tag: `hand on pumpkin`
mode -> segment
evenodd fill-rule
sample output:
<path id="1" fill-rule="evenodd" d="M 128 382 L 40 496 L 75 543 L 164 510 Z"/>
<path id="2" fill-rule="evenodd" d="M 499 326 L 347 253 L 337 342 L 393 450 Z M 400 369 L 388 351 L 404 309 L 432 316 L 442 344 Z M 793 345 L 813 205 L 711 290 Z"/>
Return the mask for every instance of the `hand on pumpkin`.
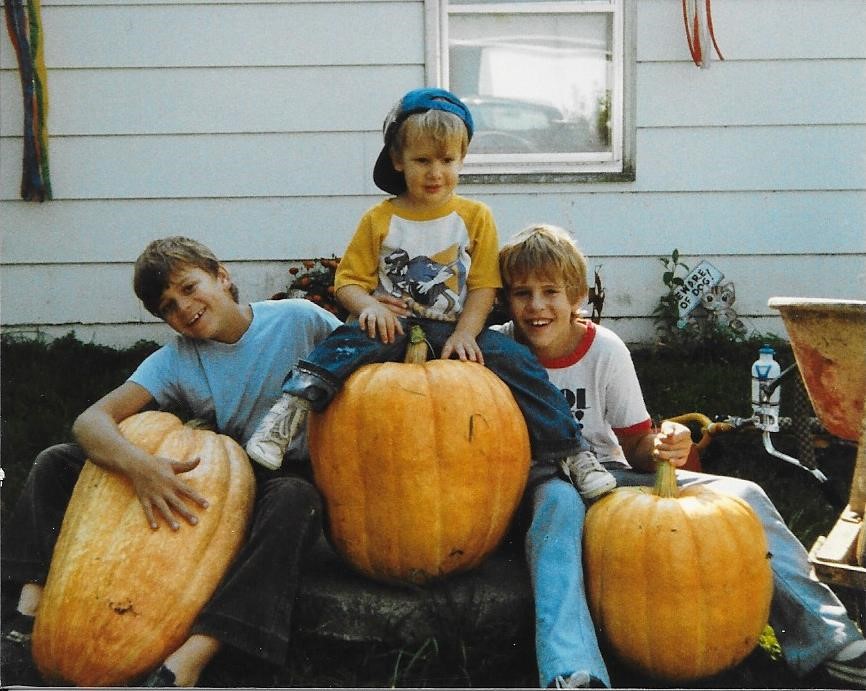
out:
<path id="1" fill-rule="evenodd" d="M 183 461 L 178 461 L 162 457 L 150 456 L 151 462 L 136 464 L 134 472 L 131 468 L 128 476 L 135 492 L 142 506 L 149 525 L 152 529 L 158 529 L 158 516 L 162 517 L 172 530 L 178 530 L 180 525 L 175 516 L 176 513 L 190 525 L 196 525 L 199 519 L 183 499 L 190 499 L 202 508 L 207 508 L 208 501 L 181 480 L 177 475 L 191 470 L 199 464 L 199 458 Z"/>
<path id="2" fill-rule="evenodd" d="M 460 361 L 470 361 L 484 364 L 483 354 L 477 343 L 474 335 L 470 332 L 457 328 L 447 340 L 443 346 L 440 357 L 446 360 L 455 354 Z"/>
<path id="3" fill-rule="evenodd" d="M 680 423 L 665 420 L 661 424 L 660 428 L 653 438 L 651 455 L 654 461 L 666 460 L 676 467 L 680 467 L 686 463 L 692 444 L 690 429 Z"/>

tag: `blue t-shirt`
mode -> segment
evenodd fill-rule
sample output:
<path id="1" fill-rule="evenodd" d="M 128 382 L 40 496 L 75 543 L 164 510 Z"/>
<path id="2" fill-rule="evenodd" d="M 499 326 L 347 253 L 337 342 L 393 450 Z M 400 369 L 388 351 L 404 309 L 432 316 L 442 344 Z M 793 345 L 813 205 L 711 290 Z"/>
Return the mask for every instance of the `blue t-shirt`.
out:
<path id="1" fill-rule="evenodd" d="M 145 388 L 162 408 L 180 408 L 195 417 L 212 421 L 219 432 L 229 435 L 244 445 L 280 394 L 283 381 L 293 366 L 341 323 L 334 315 L 304 298 L 252 303 L 253 318 L 249 328 L 237 342 L 229 344 L 210 340 L 198 340 L 178 335 L 142 362 L 129 379 Z M 299 435 L 289 450 L 289 457 L 306 457 L 305 435 Z"/>

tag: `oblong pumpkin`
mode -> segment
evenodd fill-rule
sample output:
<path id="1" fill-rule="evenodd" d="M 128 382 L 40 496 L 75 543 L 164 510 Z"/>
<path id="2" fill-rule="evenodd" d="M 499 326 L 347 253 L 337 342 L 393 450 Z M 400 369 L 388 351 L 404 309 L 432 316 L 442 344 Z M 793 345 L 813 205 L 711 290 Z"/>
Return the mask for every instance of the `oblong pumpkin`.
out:
<path id="1" fill-rule="evenodd" d="M 193 527 L 182 521 L 180 530 L 150 529 L 128 479 L 86 461 L 66 512 L 35 621 L 32 643 L 33 658 L 46 681 L 84 686 L 112 686 L 125 684 L 156 667 L 187 638 L 192 622 L 214 591 L 243 542 L 254 498 L 255 482 L 246 453 L 230 437 L 183 425 L 176 416 L 164 412 L 148 411 L 129 417 L 119 425 L 126 439 L 152 454 L 178 460 L 201 459 L 198 466 L 181 477 L 210 502 L 208 509 L 196 511 L 200 522 Z"/>
<path id="2" fill-rule="evenodd" d="M 315 481 L 326 502 L 330 540 L 343 557 L 368 577 L 387 582 L 421 584 L 447 574 L 476 567 L 499 544 L 521 497 L 527 477 L 530 458 L 529 440 L 523 417 L 508 387 L 491 371 L 476 363 L 435 359 L 422 364 L 392 363 L 373 364 L 357 369 L 323 413 L 310 415 L 309 444 Z"/>
<path id="3" fill-rule="evenodd" d="M 675 473 L 668 463 L 659 463 L 659 472 L 670 476 L 657 482 L 657 488 L 621 487 L 601 499 L 588 510 L 584 534 L 584 554 L 587 596 L 593 619 L 601 635 L 621 659 L 648 676 L 667 681 L 682 682 L 712 676 L 741 662 L 754 648 L 768 620 L 773 584 L 765 531 L 753 510 L 743 500 L 700 486 L 680 490 L 677 496 L 658 496 L 658 484 L 675 484 Z"/>

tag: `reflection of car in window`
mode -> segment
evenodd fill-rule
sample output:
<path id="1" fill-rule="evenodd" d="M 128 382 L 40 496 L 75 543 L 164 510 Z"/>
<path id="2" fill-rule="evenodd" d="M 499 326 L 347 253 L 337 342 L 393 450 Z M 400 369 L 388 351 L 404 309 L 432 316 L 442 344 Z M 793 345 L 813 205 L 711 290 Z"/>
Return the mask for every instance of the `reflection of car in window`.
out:
<path id="1" fill-rule="evenodd" d="M 564 153 L 600 150 L 600 145 L 586 119 L 567 120 L 556 106 L 524 100 L 483 96 L 461 97 L 471 111 L 475 126 L 475 132 L 470 148 L 470 153 Z"/>

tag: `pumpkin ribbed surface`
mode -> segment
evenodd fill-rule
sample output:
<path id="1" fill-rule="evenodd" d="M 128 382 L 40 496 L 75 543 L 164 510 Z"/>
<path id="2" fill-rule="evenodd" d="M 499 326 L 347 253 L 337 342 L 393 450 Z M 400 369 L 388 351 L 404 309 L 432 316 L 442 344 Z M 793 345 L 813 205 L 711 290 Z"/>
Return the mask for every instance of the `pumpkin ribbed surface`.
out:
<path id="1" fill-rule="evenodd" d="M 119 425 L 127 439 L 152 454 L 181 461 L 200 457 L 199 465 L 181 477 L 210 502 L 208 509 L 197 510 L 198 524 L 191 526 L 182 521 L 180 529 L 174 532 L 162 522 L 158 531 L 150 528 L 130 482 L 123 476 L 86 461 L 66 512 L 35 622 L 32 645 L 33 658 L 47 682 L 86 686 L 122 685 L 150 671 L 185 640 L 194 619 L 212 594 L 244 539 L 255 492 L 253 472 L 242 448 L 229 437 L 185 426 L 170 413 L 149 411 L 132 416 Z"/>
<path id="2" fill-rule="evenodd" d="M 590 507 L 585 524 L 584 551 L 588 602 L 600 634 L 622 659 L 645 674 L 660 679 L 679 682 L 709 677 L 739 663 L 751 652 L 767 622 L 772 591 L 772 577 L 766 540 L 761 523 L 746 502 L 699 486 L 681 490 L 678 497 L 659 497 L 649 488 L 623 486 Z"/>
<path id="3" fill-rule="evenodd" d="M 499 544 L 520 499 L 528 472 L 530 453 L 528 437 L 523 417 L 507 386 L 489 370 L 478 364 L 447 360 L 435 360 L 421 364 L 389 363 L 366 365 L 355 372 L 323 413 L 310 415 L 310 448 L 315 480 L 326 501 L 330 535 L 335 548 L 353 565 L 367 576 L 388 582 L 423 583 L 443 575 L 476 566 Z"/>

